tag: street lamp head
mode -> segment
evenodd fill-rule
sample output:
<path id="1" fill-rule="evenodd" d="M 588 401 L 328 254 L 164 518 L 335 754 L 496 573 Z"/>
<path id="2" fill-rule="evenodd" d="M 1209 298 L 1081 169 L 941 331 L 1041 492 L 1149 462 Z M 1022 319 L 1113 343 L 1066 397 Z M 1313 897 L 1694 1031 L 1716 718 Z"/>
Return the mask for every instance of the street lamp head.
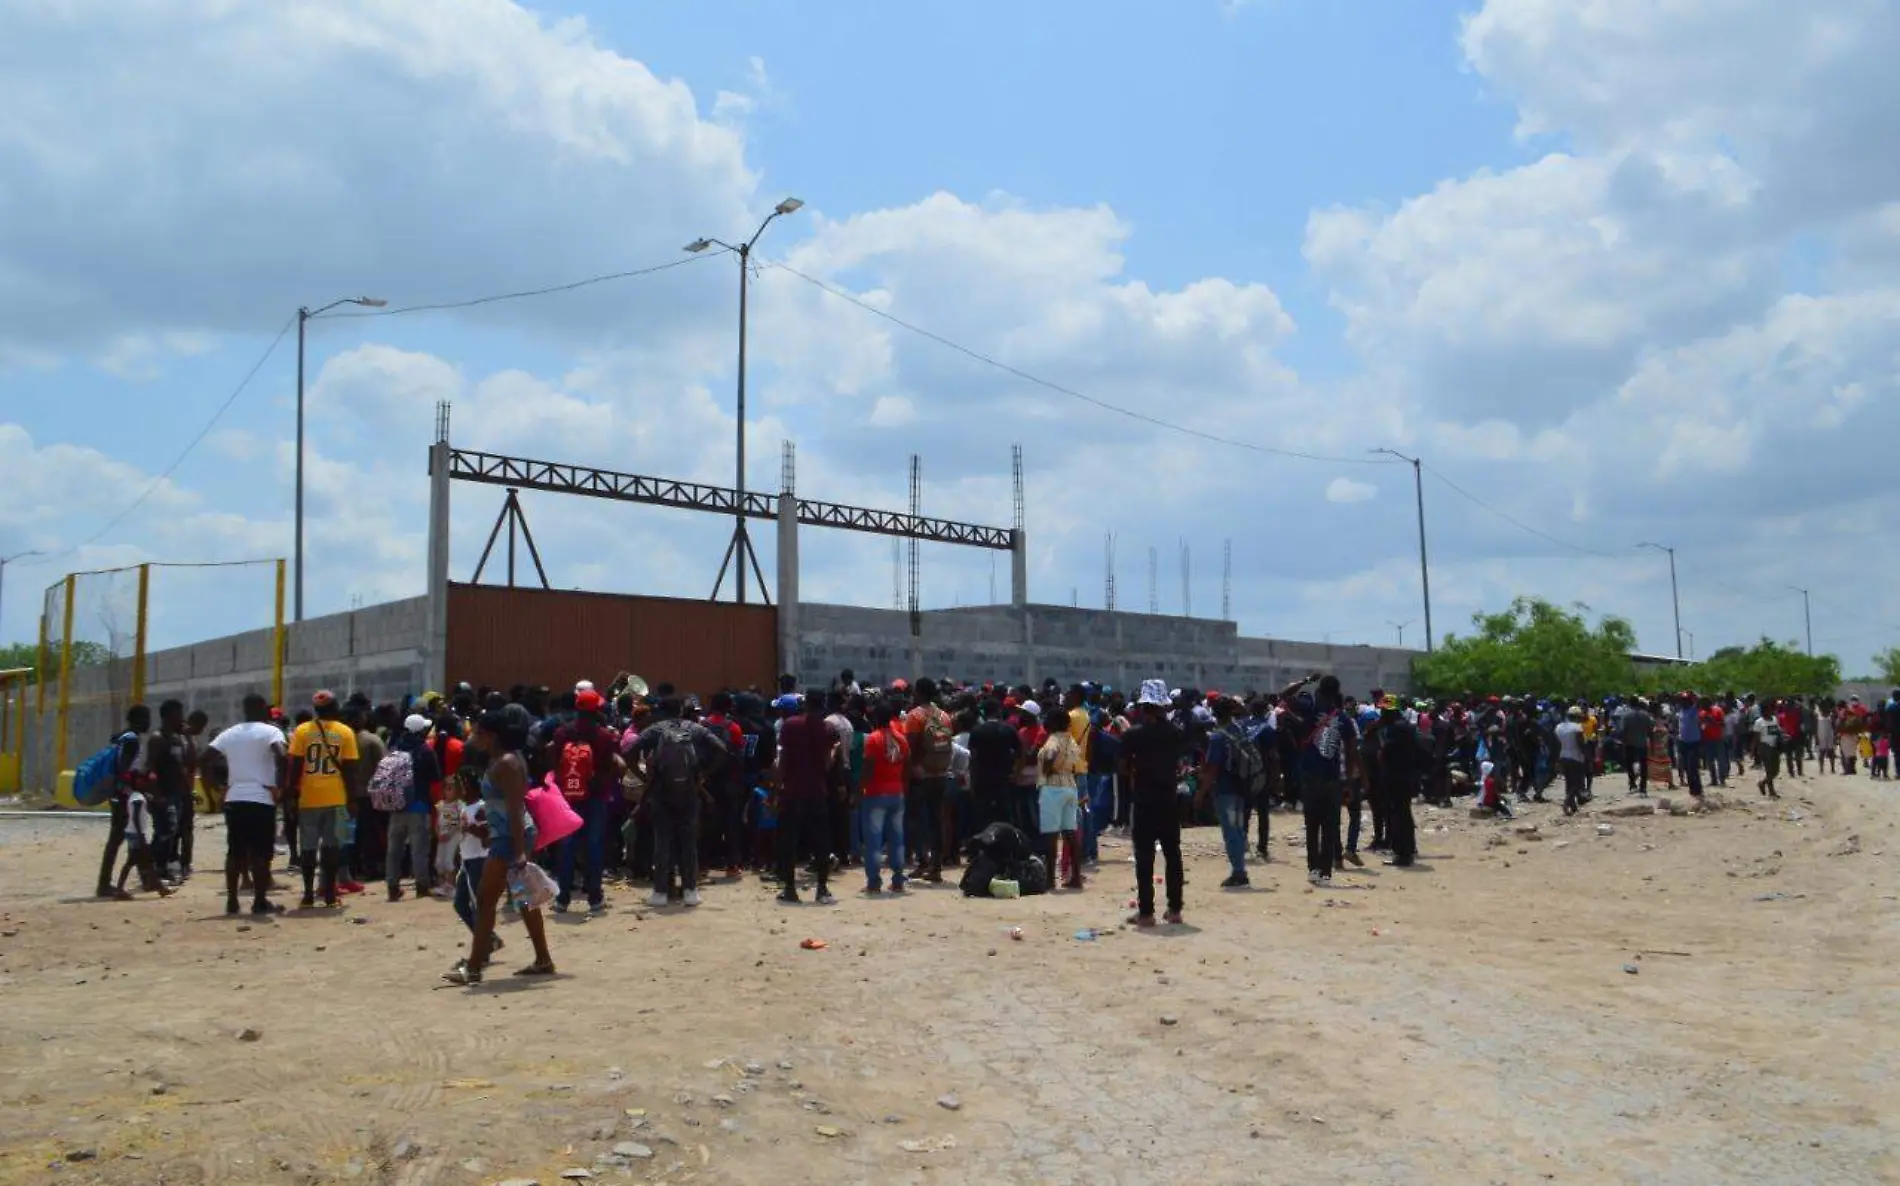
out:
<path id="1" fill-rule="evenodd" d="M 376 297 L 362 296 L 354 299 L 352 303 L 369 308 L 384 308 L 388 303 L 386 299 Z"/>
<path id="2" fill-rule="evenodd" d="M 775 212 L 781 215 L 790 214 L 800 209 L 804 204 L 801 199 L 794 197 L 788 197 L 775 206 Z"/>
<path id="3" fill-rule="evenodd" d="M 702 252 L 711 246 L 711 240 L 704 238 L 700 238 L 684 246 L 684 250 L 689 253 L 697 253 Z"/>

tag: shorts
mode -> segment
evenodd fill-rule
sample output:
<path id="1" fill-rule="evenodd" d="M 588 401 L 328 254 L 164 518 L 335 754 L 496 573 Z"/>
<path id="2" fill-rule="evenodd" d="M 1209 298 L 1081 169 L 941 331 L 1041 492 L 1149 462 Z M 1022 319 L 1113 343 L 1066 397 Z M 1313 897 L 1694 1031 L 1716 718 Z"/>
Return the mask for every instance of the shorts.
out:
<path id="1" fill-rule="evenodd" d="M 239 801 L 226 803 L 223 810 L 226 827 L 228 852 L 233 858 L 246 859 L 268 858 L 274 851 L 276 816 L 276 808 L 273 804 Z"/>
<path id="2" fill-rule="evenodd" d="M 493 832 L 488 849 L 488 857 L 506 862 L 512 862 L 514 858 L 513 838 L 511 828 L 504 826 Z M 524 838 L 529 854 L 536 849 L 536 832 L 531 819 L 524 819 Z"/>
<path id="3" fill-rule="evenodd" d="M 347 810 L 341 806 L 306 808 L 298 810 L 298 826 L 300 851 L 313 852 L 321 849 L 336 850 L 342 844 L 343 823 L 347 818 Z"/>
<path id="4" fill-rule="evenodd" d="M 1075 831 L 1080 827 L 1078 793 L 1074 787 L 1044 786 L 1039 789 L 1039 810 L 1040 830 L 1042 834 L 1049 835 Z"/>

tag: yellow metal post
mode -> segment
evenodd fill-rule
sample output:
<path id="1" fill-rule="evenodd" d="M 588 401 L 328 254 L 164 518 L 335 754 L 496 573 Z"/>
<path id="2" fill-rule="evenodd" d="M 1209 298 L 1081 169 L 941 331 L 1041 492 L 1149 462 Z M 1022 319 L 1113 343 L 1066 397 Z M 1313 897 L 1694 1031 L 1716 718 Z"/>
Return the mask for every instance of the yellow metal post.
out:
<path id="1" fill-rule="evenodd" d="M 131 700 L 133 704 L 142 704 L 145 698 L 148 613 L 148 599 L 150 563 L 141 563 L 138 568 L 135 650 L 131 683 Z"/>
<path id="2" fill-rule="evenodd" d="M 50 646 L 50 616 L 46 611 L 44 593 L 40 621 L 39 647 L 37 669 L 35 674 L 37 703 L 35 712 L 43 716 L 46 709 L 45 691 L 48 673 L 51 665 Z"/>
<path id="3" fill-rule="evenodd" d="M 55 783 L 67 768 L 68 754 L 68 732 L 70 705 L 70 680 L 73 657 L 73 637 L 76 577 L 69 574 L 65 581 L 65 593 L 57 702 L 54 779 Z"/>
<path id="4" fill-rule="evenodd" d="M 284 688 L 286 643 L 285 624 L 286 564 L 285 559 L 279 558 L 276 564 L 275 613 L 273 648 L 272 704 L 281 707 L 284 702 Z"/>

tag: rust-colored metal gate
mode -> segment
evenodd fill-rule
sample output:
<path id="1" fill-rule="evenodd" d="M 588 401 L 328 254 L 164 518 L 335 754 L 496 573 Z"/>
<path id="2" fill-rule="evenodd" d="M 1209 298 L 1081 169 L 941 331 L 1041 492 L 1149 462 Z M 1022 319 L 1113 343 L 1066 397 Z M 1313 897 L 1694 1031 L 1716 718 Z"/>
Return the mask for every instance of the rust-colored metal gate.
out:
<path id="1" fill-rule="evenodd" d="M 657 597 L 464 584 L 449 585 L 446 666 L 448 680 L 504 689 L 516 684 L 563 689 L 584 678 L 605 687 L 618 671 L 633 671 L 653 685 L 670 682 L 682 692 L 705 696 L 723 687 L 776 686 L 777 608 Z"/>

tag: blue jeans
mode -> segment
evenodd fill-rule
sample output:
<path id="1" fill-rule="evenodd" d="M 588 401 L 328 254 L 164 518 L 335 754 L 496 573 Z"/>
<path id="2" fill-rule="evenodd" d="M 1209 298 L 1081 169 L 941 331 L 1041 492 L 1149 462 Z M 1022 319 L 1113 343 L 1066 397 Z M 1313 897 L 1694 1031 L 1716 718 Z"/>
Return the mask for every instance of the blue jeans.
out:
<path id="1" fill-rule="evenodd" d="M 454 910 L 473 934 L 475 927 L 476 917 L 475 904 L 477 889 L 480 883 L 486 858 L 463 858 L 456 880 L 454 903 Z"/>
<path id="2" fill-rule="evenodd" d="M 1687 779 L 1689 792 L 1693 795 L 1700 796 L 1703 788 L 1700 775 L 1701 747 L 1700 741 L 1678 740 L 1676 744 L 1677 760 L 1678 766 Z"/>
<path id="3" fill-rule="evenodd" d="M 1245 857 L 1246 853 L 1248 810 L 1244 795 L 1217 792 L 1214 797 L 1215 808 L 1232 873 L 1239 877 L 1246 877 Z"/>
<path id="4" fill-rule="evenodd" d="M 1084 860 L 1092 862 L 1099 861 L 1099 836 L 1109 823 L 1113 806 L 1112 775 L 1104 773 L 1083 775 L 1082 827 Z"/>
<path id="5" fill-rule="evenodd" d="M 573 888 L 576 858 L 583 844 L 587 850 L 587 869 L 584 889 L 590 906 L 599 905 L 604 899 L 602 880 L 605 831 L 610 805 L 605 798 L 589 798 L 575 805 L 582 820 L 581 830 L 562 841 L 558 861 L 558 887 L 557 904 L 565 908 L 570 902 Z"/>
<path id="6" fill-rule="evenodd" d="M 849 840 L 850 852 L 862 863 L 865 856 L 865 843 L 866 800 L 860 798 L 858 804 L 851 810 L 849 825 Z"/>
<path id="7" fill-rule="evenodd" d="M 867 796 L 863 801 L 864 819 L 863 833 L 864 849 L 863 859 L 867 888 L 881 888 L 881 867 L 891 868 L 893 886 L 903 884 L 906 854 L 904 836 L 905 799 L 902 795 Z"/>

